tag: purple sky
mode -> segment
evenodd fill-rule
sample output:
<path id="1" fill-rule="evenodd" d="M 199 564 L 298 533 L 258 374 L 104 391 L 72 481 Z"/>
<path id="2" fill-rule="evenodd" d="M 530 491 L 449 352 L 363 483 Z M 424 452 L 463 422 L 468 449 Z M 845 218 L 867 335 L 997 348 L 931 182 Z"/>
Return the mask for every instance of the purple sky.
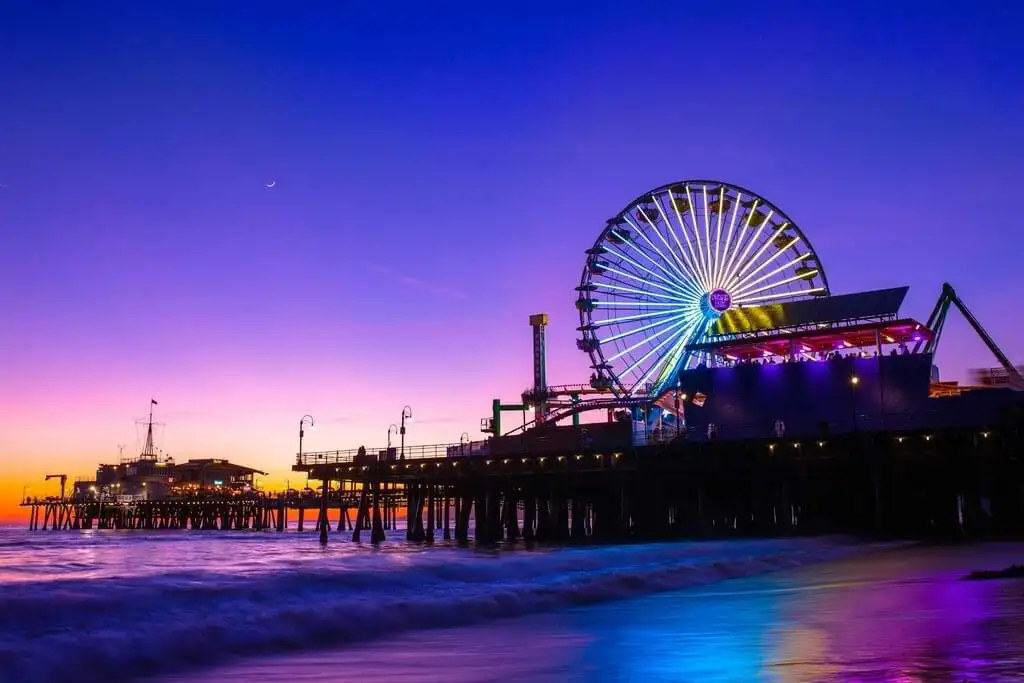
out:
<path id="1" fill-rule="evenodd" d="M 814 242 L 835 293 L 910 284 L 904 313 L 925 319 L 944 280 L 950 280 L 1015 363 L 1024 361 L 1024 333 L 1020 328 L 1022 234 L 1014 215 L 1024 177 L 1024 6 L 1012 2 L 700 3 L 605 2 L 441 3 L 428 15 L 418 2 L 271 3 L 267 2 L 84 3 L 11 0 L 0 6 L 0 448 L 4 458 L 49 457 L 80 474 L 128 440 L 151 395 L 161 401 L 169 442 L 184 455 L 233 454 L 278 472 L 288 467 L 297 417 L 312 411 L 326 427 L 309 447 L 338 448 L 379 441 L 406 402 L 417 412 L 413 442 L 457 440 L 463 430 L 474 435 L 493 395 L 513 399 L 530 381 L 528 313 L 550 312 L 549 377 L 554 383 L 586 380 L 588 359 L 575 349 L 575 293 L 584 254 L 610 215 L 653 186 L 686 178 L 718 178 L 750 188 L 785 210 Z M 948 322 L 938 361 L 945 377 L 994 362 L 958 319 Z"/>

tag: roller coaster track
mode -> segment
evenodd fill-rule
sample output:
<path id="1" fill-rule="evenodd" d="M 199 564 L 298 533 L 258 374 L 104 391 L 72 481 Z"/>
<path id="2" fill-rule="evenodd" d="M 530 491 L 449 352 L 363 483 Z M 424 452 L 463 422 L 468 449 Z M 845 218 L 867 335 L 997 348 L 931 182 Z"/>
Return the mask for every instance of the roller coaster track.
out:
<path id="1" fill-rule="evenodd" d="M 925 352 L 934 354 L 937 349 L 948 311 L 951 305 L 955 306 L 974 331 L 993 354 L 1007 374 L 1007 385 L 1011 388 L 1018 391 L 1024 391 L 1024 378 L 980 323 L 966 306 L 949 283 L 944 283 L 940 296 L 927 321 L 927 326 L 933 333 L 932 337 L 926 344 L 923 340 L 914 347 L 914 353 L 920 352 L 923 346 Z"/>
<path id="2" fill-rule="evenodd" d="M 608 409 L 625 409 L 650 405 L 653 401 L 647 396 L 622 399 L 613 397 L 588 399 L 568 404 L 563 404 L 547 413 L 542 420 L 535 419 L 504 434 L 501 436 L 509 436 L 521 433 L 532 428 L 552 424 L 576 414 L 597 410 Z"/>

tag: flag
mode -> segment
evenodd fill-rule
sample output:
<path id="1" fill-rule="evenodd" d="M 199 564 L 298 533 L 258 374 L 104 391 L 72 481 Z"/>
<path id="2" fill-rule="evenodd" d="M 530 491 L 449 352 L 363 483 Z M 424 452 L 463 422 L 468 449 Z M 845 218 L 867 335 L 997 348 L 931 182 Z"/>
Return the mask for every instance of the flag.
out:
<path id="1" fill-rule="evenodd" d="M 158 405 L 158 403 L 155 399 L 151 399 L 151 404 L 154 405 Z"/>

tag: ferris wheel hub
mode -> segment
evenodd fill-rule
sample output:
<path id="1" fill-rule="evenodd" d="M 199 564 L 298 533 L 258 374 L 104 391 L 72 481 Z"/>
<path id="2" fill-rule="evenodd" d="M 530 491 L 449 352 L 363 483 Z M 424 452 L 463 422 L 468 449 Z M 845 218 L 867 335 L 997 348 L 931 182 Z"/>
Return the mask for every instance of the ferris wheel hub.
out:
<path id="1" fill-rule="evenodd" d="M 701 310 L 705 317 L 710 320 L 716 320 L 732 306 L 732 297 L 725 289 L 717 288 L 701 296 Z"/>

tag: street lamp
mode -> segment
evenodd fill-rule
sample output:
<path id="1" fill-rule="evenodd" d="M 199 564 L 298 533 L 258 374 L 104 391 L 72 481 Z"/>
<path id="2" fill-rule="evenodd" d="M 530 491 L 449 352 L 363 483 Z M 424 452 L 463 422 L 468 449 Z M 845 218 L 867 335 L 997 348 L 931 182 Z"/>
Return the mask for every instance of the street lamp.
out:
<path id="1" fill-rule="evenodd" d="M 403 407 L 401 415 L 400 438 L 400 459 L 404 461 L 404 446 L 406 430 L 405 421 L 412 419 L 412 411 L 410 406 L 407 405 Z"/>
<path id="2" fill-rule="evenodd" d="M 850 379 L 852 390 L 852 417 L 853 431 L 856 432 L 858 427 L 857 420 L 857 389 L 859 382 L 859 378 L 854 374 Z"/>
<path id="3" fill-rule="evenodd" d="M 385 453 L 385 459 L 390 459 L 390 454 L 392 439 L 392 435 L 399 433 L 399 427 L 394 424 L 390 424 L 388 428 L 387 441 L 387 445 Z"/>
<path id="4" fill-rule="evenodd" d="M 297 464 L 302 465 L 302 446 L 304 434 L 304 427 L 307 423 L 311 429 L 315 428 L 315 423 L 314 419 L 311 415 L 307 414 L 300 418 L 299 427 L 299 440 L 298 459 Z"/>
<path id="5" fill-rule="evenodd" d="M 461 455 L 465 456 L 465 446 L 471 442 L 469 434 L 464 431 L 460 436 L 460 451 Z"/>

